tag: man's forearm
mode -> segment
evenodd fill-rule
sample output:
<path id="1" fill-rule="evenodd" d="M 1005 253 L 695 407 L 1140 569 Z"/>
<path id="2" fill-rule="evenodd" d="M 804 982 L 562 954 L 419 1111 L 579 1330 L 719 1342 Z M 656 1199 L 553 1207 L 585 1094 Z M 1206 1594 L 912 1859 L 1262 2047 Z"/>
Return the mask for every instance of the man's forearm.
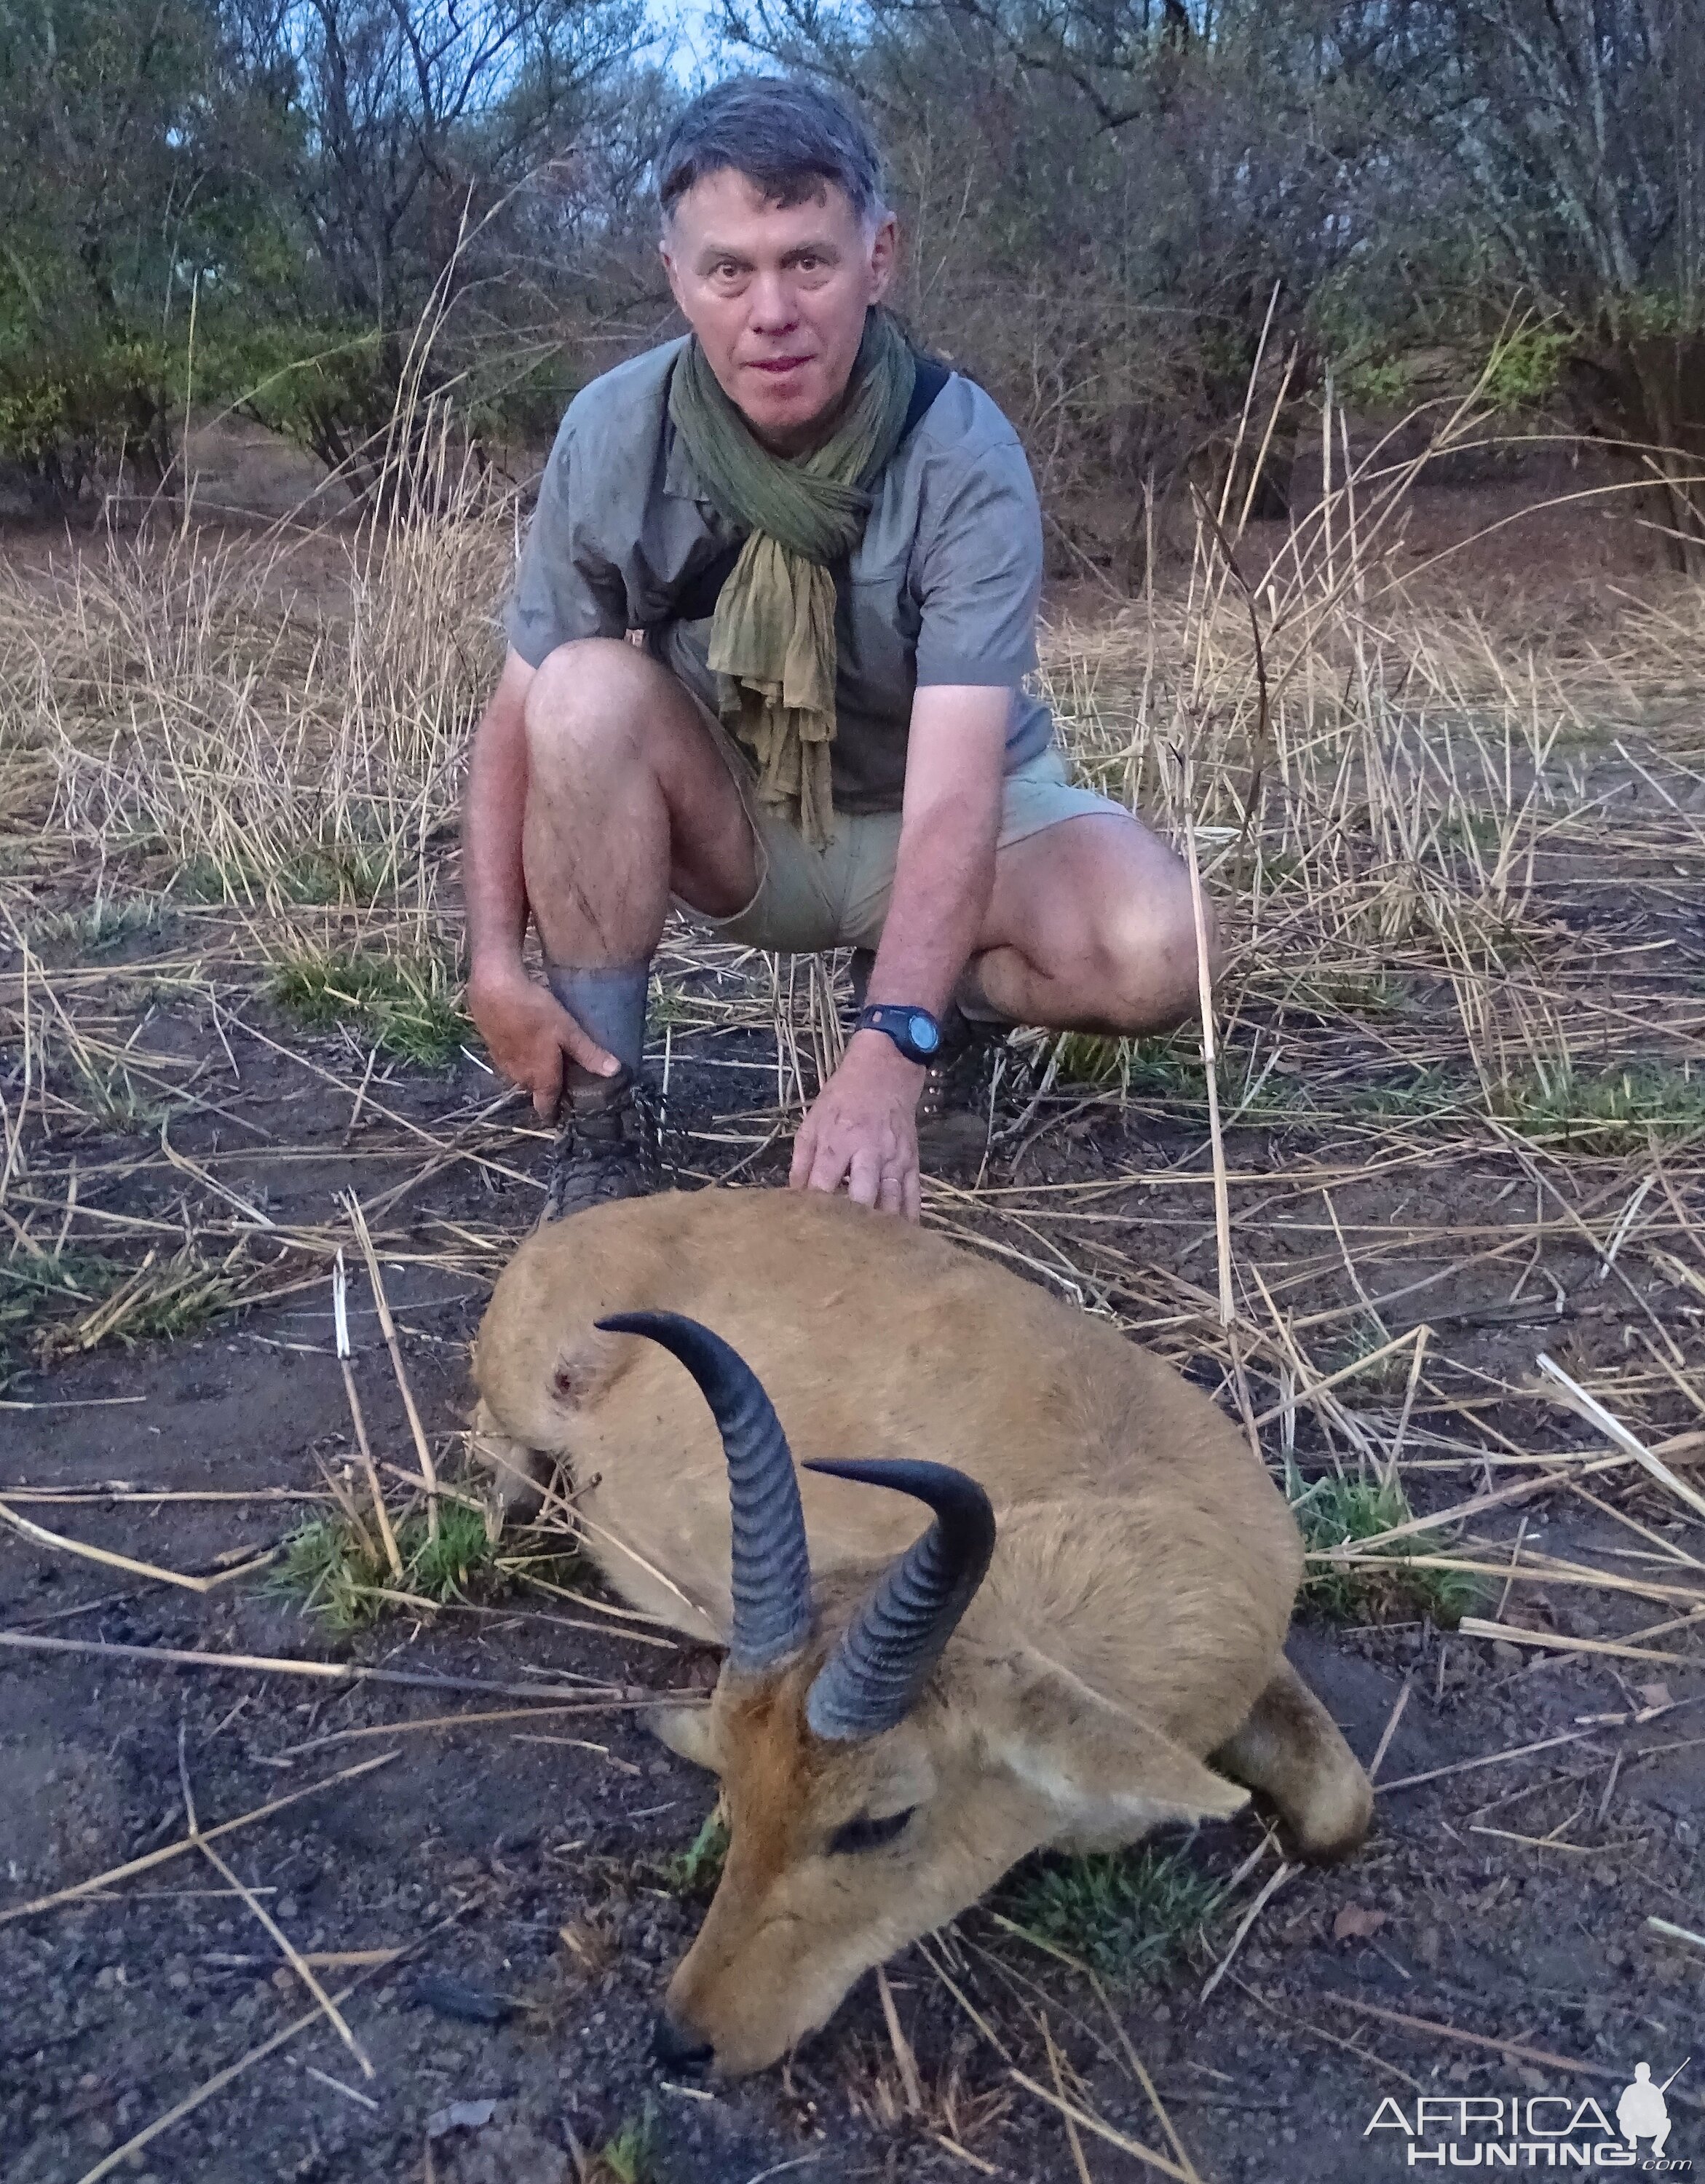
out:
<path id="1" fill-rule="evenodd" d="M 869 1000 L 921 1006 L 939 1015 L 944 1007 L 982 928 L 993 886 L 1000 805 L 997 783 L 995 794 L 941 802 L 903 821 L 890 905 L 868 990 Z"/>

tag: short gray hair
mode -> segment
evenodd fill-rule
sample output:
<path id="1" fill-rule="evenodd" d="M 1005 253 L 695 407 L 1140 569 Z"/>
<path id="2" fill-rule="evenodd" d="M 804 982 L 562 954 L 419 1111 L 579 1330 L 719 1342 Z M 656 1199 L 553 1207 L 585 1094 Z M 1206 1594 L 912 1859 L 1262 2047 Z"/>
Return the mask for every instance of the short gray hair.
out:
<path id="1" fill-rule="evenodd" d="M 804 202 L 827 182 L 843 190 L 861 220 L 869 220 L 883 209 L 881 159 L 875 139 L 860 115 L 842 96 L 815 82 L 792 77 L 748 75 L 725 80 L 694 100 L 672 124 L 660 148 L 655 164 L 658 192 L 666 220 L 685 194 L 701 179 L 726 169 L 740 172 L 772 202 L 785 208 Z"/>

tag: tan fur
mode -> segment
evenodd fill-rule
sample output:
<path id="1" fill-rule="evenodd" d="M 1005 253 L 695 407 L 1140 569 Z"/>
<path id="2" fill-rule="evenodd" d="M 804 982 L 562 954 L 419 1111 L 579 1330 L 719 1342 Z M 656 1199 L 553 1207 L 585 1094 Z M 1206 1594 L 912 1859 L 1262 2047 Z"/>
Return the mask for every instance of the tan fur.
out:
<path id="1" fill-rule="evenodd" d="M 859 1973 L 976 1899 L 1014 1860 L 1041 1845 L 1091 1848 L 1129 1842 L 1163 1819 L 1229 1815 L 1246 1797 L 1206 1763 L 1209 1757 L 1273 1797 L 1296 1844 L 1311 1856 L 1340 1852 L 1365 1830 L 1369 1801 L 1362 1769 L 1280 1652 L 1303 1562 L 1290 1512 L 1231 1424 L 1206 1396 L 1113 1329 L 935 1236 L 819 1194 L 709 1191 L 618 1202 L 538 1232 L 501 1277 L 476 1346 L 481 1450 L 519 1494 L 548 1462 L 562 1462 L 599 1533 L 598 1559 L 622 1596 L 696 1637 L 722 1638 L 730 1624 L 728 1492 L 720 1442 L 701 1396 L 681 1366 L 651 1342 L 593 1329 L 605 1312 L 652 1308 L 688 1313 L 731 1342 L 764 1382 L 798 1458 L 920 1456 L 958 1466 L 984 1485 L 1000 1527 L 992 1566 L 911 1717 L 866 1744 L 823 1744 L 804 1725 L 804 1696 L 816 1667 L 885 1563 L 920 1533 L 926 1514 L 908 1496 L 801 1473 L 820 1625 L 810 1658 L 760 1684 L 724 1672 L 708 1720 L 664 1732 L 722 1774 L 733 1830 L 727 1871 L 704 1928 L 670 1990 L 670 2017 L 731 2072 L 762 2067 L 828 2016 Z M 846 1819 L 917 1808 L 901 1839 L 876 1850 L 830 1854 L 828 1840 Z"/>

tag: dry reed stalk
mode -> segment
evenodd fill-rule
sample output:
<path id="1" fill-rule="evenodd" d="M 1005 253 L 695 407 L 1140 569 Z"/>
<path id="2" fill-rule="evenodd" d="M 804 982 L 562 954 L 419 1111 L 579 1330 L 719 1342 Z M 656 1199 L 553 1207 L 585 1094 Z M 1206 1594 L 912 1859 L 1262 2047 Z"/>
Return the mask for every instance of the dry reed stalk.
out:
<path id="1" fill-rule="evenodd" d="M 1043 2037 L 1046 2057 L 1059 2099 L 1058 2103 L 1079 2184 L 1094 2184 L 1084 2155 L 1081 2140 L 1071 2104 L 1066 2101 L 1064 2080 L 1059 2051 L 1045 2022 Z"/>
<path id="2" fill-rule="evenodd" d="M 1646 1929 L 1667 1939 L 1680 1941 L 1702 1949 L 1705 1949 L 1705 1936 L 1655 1915 L 1650 1915 L 1645 1922 Z"/>
<path id="3" fill-rule="evenodd" d="M 124 2164 L 234 2081 L 253 2065 L 324 2020 L 318 2004 L 211 2077 L 185 2098 L 107 2155 L 77 2179 L 77 2184 L 94 2184 Z M 331 1999 L 339 2006 L 355 1991 L 353 1983 Z"/>
<path id="4" fill-rule="evenodd" d="M 921 2113 L 924 2104 L 914 2052 L 900 2025 L 891 1988 L 884 1970 L 879 1965 L 877 1973 L 878 1986 L 886 2027 L 902 2086 L 906 2112 L 913 2116 Z"/>
<path id="5" fill-rule="evenodd" d="M 1537 1633 L 1465 1615 L 1456 1626 L 1463 1635 L 1538 1648 L 1545 1652 L 1587 1654 L 1660 1664 L 1697 1665 L 1696 1656 L 1646 1648 L 1610 1641 L 1574 1637 L 1557 1632 Z M 1680 1627 L 1672 1622 L 1665 1629 Z"/>
<path id="6" fill-rule="evenodd" d="M 325 1991 L 312 1964 L 297 1950 L 252 1890 L 243 1884 L 223 1856 L 195 1833 L 195 1843 L 223 1880 L 242 1901 L 281 1951 L 287 1964 L 297 1975 L 370 2081 L 376 2074 L 375 2067 L 355 2037 L 333 1998 Z M 380 1961 L 389 1962 L 397 1952 L 381 1953 Z"/>
<path id="7" fill-rule="evenodd" d="M 403 1562 L 390 1521 L 367 1435 L 365 1419 L 353 1375 L 346 1302 L 347 1283 L 342 1246 L 336 1254 L 332 1281 L 335 1346 L 359 1454 L 392 1577 L 400 1583 L 404 1575 Z"/>
<path id="8" fill-rule="evenodd" d="M 498 1696 L 548 1699 L 586 1698 L 589 1690 L 573 1691 L 546 1685 L 514 1685 L 476 1679 L 431 1675 L 345 1663 L 52 1638 L 0 1630 L 0 1646 L 135 1659 L 158 1664 L 301 1676 L 313 1680 L 354 1683 L 378 1683 L 445 1692 L 461 1691 Z M 599 1687 L 615 1702 L 630 1696 L 616 1686 Z"/>
<path id="9" fill-rule="evenodd" d="M 435 1465 L 403 1361 L 382 1280 L 377 1257 L 360 1203 L 353 1190 L 344 1192 L 343 1200 L 365 1262 L 379 1320 L 411 1431 L 426 1493 L 428 1540 L 436 1541 L 439 1527 L 437 1501 L 440 1490 Z M 395 1556 L 394 1541 L 390 1542 L 391 1553 Z"/>
<path id="10" fill-rule="evenodd" d="M 1299 1867 L 1281 1860 L 1242 1918 L 1222 1958 L 1206 1981 L 1197 1998 L 1203 2004 L 1209 1999 L 1226 1974 L 1259 1915 L 1273 1896 L 1300 1870 Z"/>
<path id="11" fill-rule="evenodd" d="M 1012 2081 L 1055 2109 L 1062 2116 L 1150 2168 L 1180 2184 L 1195 2184 L 1188 2170 L 1117 2129 L 1088 2110 L 1050 2089 L 1024 2072 L 1012 2067 L 1008 2074 Z"/>
<path id="12" fill-rule="evenodd" d="M 187 1852 L 283 1810 L 325 1789 L 351 1780 L 387 1764 L 398 1755 L 389 1752 L 357 1763 L 337 1774 L 267 1802 L 231 1819 L 201 1831 L 198 1838 L 188 1836 L 81 1882 L 20 1904 L 0 1908 L 0 1925 L 109 1888 L 113 1883 L 153 1869 Z"/>
<path id="13" fill-rule="evenodd" d="M 36 1544 L 137 1576 L 203 1595 L 239 1576 L 251 1574 L 273 1558 L 274 1549 L 244 1563 L 209 1576 L 193 1576 L 142 1562 L 85 1542 L 75 1541 L 34 1524 L 0 1500 L 0 1518 Z"/>
<path id="14" fill-rule="evenodd" d="M 1123 2023 L 1114 2010 L 1100 1975 L 1092 1970 L 1088 1976 L 1132 2072 L 1147 2098 L 1178 2163 L 1193 2184 L 1202 2184 L 1191 2157 L 1173 2126 L 1147 2069 L 1132 2043 Z"/>
<path id="15" fill-rule="evenodd" d="M 1544 1376 L 1563 1391 L 1571 1407 L 1630 1455 L 1646 1472 L 1698 1515 L 1705 1516 L 1705 1497 L 1682 1480 L 1616 1418 L 1543 1352 L 1535 1362 Z"/>
<path id="16" fill-rule="evenodd" d="M 1366 2003 L 1337 1992 L 1327 1989 L 1323 1998 L 1340 2007 L 1421 2034 L 1499 2054 L 1518 2063 L 1618 2082 L 1625 2080 L 1625 2071 L 1568 2058 L 1518 2042 L 1505 2041 L 1463 2031 L 1446 2023 L 1418 2018 Z M 1687 2096 L 1691 2106 L 1704 2105 Z"/>
<path id="17" fill-rule="evenodd" d="M 1400 1724 L 1411 1694 L 1412 1685 L 1406 1677 L 1385 1724 L 1377 1746 L 1366 1770 L 1370 1784 L 1374 1781 Z"/>
<path id="18" fill-rule="evenodd" d="M 269 1757 L 275 1761 L 288 1761 L 346 1742 L 382 1737 L 397 1737 L 428 1730 L 453 1730 L 525 1719 L 610 1713 L 616 1708 L 643 1712 L 645 1704 L 689 1706 L 697 1702 L 709 1702 L 705 1694 L 690 1691 L 655 1692 L 648 1701 L 619 1702 L 596 1700 L 554 1702 L 547 1705 L 447 1714 L 382 1724 L 371 1724 L 327 1733 L 299 1744 L 285 1747 Z"/>

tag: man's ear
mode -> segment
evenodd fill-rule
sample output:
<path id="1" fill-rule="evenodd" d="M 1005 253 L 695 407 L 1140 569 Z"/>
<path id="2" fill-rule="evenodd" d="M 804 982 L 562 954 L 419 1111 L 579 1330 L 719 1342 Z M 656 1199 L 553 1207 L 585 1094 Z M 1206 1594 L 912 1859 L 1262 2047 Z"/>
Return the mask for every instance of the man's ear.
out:
<path id="1" fill-rule="evenodd" d="M 716 1752 L 710 1706 L 670 1707 L 649 1710 L 645 1718 L 646 1724 L 666 1747 L 689 1763 L 720 1774 L 721 1770 Z"/>
<path id="2" fill-rule="evenodd" d="M 1061 1835 L 1084 1848 L 1126 1842 L 1145 1825 L 1232 1817 L 1247 1805 L 1250 1792 L 1216 1774 L 1186 1748 L 1135 1714 L 1105 1701 L 1077 1677 L 1051 1663 L 1039 1663 L 1011 1683 L 995 1710 L 994 1732 L 988 1740 L 992 1757 L 1058 1812 Z"/>

